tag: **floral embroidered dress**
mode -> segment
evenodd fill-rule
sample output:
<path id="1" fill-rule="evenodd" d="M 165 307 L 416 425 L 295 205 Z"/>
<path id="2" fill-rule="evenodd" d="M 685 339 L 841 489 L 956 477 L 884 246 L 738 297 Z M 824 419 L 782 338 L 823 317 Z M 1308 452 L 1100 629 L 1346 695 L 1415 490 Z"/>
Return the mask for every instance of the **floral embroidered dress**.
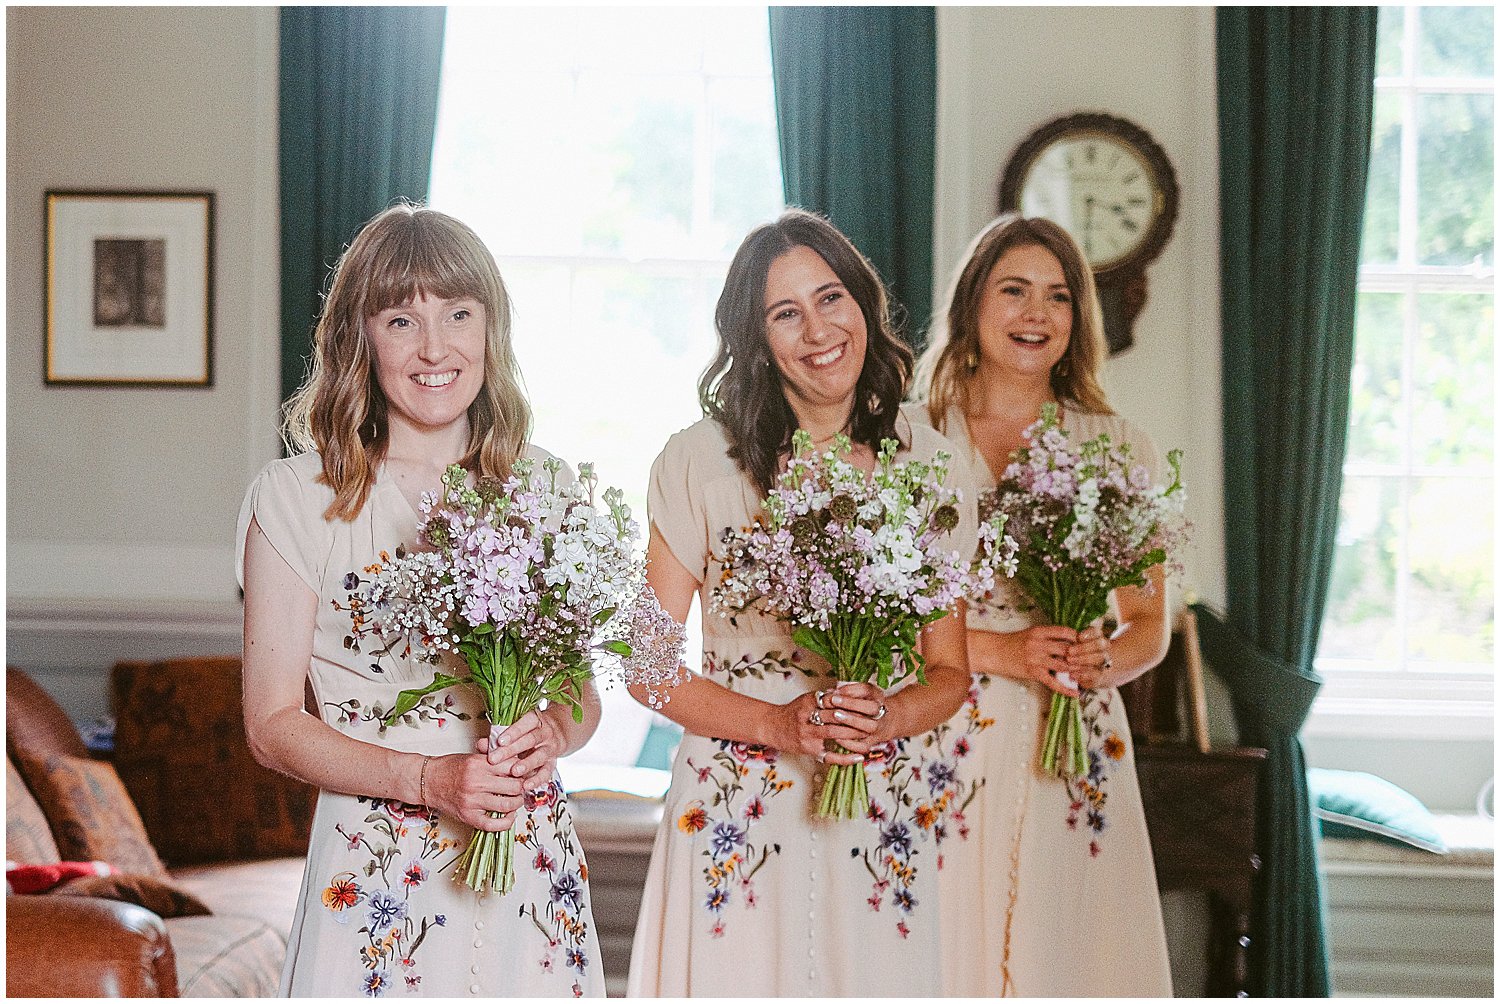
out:
<path id="1" fill-rule="evenodd" d="M 968 704 L 935 738 L 954 768 L 952 814 L 942 822 L 948 832 L 942 872 L 943 994 L 958 996 L 1089 997 L 1172 996 L 1165 931 L 1123 702 L 1114 688 L 1093 692 L 1082 707 L 1089 740 L 1090 775 L 1071 784 L 1038 768 L 1051 692 L 1041 685 L 976 671 Z M 1107 432 L 1113 442 L 1128 442 L 1159 483 L 1165 468 L 1153 443 L 1142 430 L 1120 417 L 1081 413 L 1067 407 L 1062 421 L 1074 444 Z M 1012 633 L 1043 621 L 1012 580 L 1000 579 L 990 597 L 969 607 L 968 628 Z M 982 492 L 994 489 L 997 480 L 973 444 L 963 414 L 955 409 L 948 415 L 946 435 L 970 459 Z M 925 420 L 925 408 L 907 407 L 912 420 Z M 950 756 L 955 746 L 966 755 Z"/>
<path id="2" fill-rule="evenodd" d="M 920 738 L 889 744 L 867 768 L 872 816 L 847 822 L 812 817 L 825 768 L 809 756 L 687 733 L 679 746 L 643 894 L 628 986 L 630 996 L 929 996 L 939 992 L 936 845 L 920 818 L 936 819 L 935 798 L 922 769 Z M 760 511 L 760 495 L 731 459 L 722 427 L 706 419 L 672 437 L 653 466 L 648 498 L 649 517 L 678 560 L 703 583 L 699 606 L 708 611 L 710 588 L 720 580 L 720 534 L 748 525 Z M 731 621 L 711 611 L 703 615 L 703 674 L 729 689 L 777 704 L 831 684 L 825 661 L 794 646 L 787 625 L 752 612 Z M 964 488 L 963 518 L 951 545 L 967 556 L 975 549 L 975 498 L 966 458 L 954 457 L 948 483 Z M 901 423 L 912 447 L 897 458 L 930 460 L 937 451 L 958 452 L 931 429 Z"/>
<path id="3" fill-rule="evenodd" d="M 566 798 L 556 777 L 549 788 L 529 800 L 516 825 L 516 885 L 509 894 L 482 896 L 451 880 L 453 865 L 473 831 L 425 807 L 376 798 L 321 791 L 280 989 L 286 996 L 603 996 L 604 985 L 587 887 L 587 869 Z M 459 686 L 430 696 L 389 729 L 379 721 L 400 690 L 430 683 L 433 666 L 414 660 L 402 642 L 384 645 L 361 615 L 358 592 L 383 559 L 417 542 L 418 517 L 394 482 L 378 479 L 364 508 L 353 522 L 322 519 L 333 493 L 318 481 L 321 457 L 311 453 L 269 464 L 251 485 L 238 520 L 239 561 L 252 515 L 276 550 L 320 598 L 309 677 L 322 720 L 354 739 L 403 751 L 436 755 L 467 752 L 487 729 L 476 687 Z M 543 459 L 545 452 L 529 447 L 528 455 Z"/>

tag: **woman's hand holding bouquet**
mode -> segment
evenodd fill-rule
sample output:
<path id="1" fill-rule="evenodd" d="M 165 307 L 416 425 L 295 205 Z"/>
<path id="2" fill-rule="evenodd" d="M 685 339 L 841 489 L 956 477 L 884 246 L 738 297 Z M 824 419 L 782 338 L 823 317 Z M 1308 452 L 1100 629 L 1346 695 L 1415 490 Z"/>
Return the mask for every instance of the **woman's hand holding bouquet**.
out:
<path id="1" fill-rule="evenodd" d="M 799 716 L 810 699 L 805 720 L 818 727 L 830 721 L 849 728 L 832 750 L 823 751 L 822 734 L 798 732 L 794 748 L 816 747 L 831 767 L 820 800 L 818 815 L 857 819 L 869 809 L 868 790 L 859 752 L 868 750 L 885 714 L 884 692 L 910 675 L 925 683 L 924 660 L 917 647 L 920 629 L 947 614 L 964 596 L 981 595 L 993 587 L 996 570 L 1005 567 L 1015 544 L 1004 537 L 1002 516 L 980 526 L 978 553 L 971 558 L 947 547 L 948 535 L 959 525 L 959 492 L 945 485 L 947 454 L 939 454 L 933 463 L 894 461 L 899 443 L 884 441 L 873 478 L 846 459 L 852 448 L 849 438 L 839 435 L 832 450 L 817 454 L 805 430 L 796 431 L 789 465 L 763 503 L 764 516 L 754 527 L 724 533 L 723 579 L 712 590 L 712 607 L 727 618 L 752 608 L 791 624 L 793 643 L 826 659 L 839 685 L 832 694 L 803 695 L 790 705 Z"/>

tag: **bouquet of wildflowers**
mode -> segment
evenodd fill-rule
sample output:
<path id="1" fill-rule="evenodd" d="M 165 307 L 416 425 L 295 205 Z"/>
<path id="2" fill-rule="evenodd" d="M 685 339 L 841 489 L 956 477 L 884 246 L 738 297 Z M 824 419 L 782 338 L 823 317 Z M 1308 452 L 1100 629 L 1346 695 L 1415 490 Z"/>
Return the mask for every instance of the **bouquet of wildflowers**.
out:
<path id="1" fill-rule="evenodd" d="M 616 662 L 627 683 L 646 685 L 655 708 L 665 703 L 664 688 L 677 681 L 684 639 L 683 628 L 664 612 L 644 580 L 644 560 L 636 555 L 639 530 L 617 488 L 604 491 L 602 508 L 593 502 L 597 478 L 590 464 L 581 464 L 576 481 L 559 484 L 560 461 L 549 457 L 540 469 L 523 457 L 507 481 L 484 477 L 470 489 L 463 467 L 449 466 L 443 478 L 443 494 L 427 493 L 422 502 L 421 538 L 435 550 L 398 554 L 369 585 L 364 611 L 382 630 L 411 637 L 429 662 L 439 663 L 444 652 L 456 651 L 468 666 L 468 677 L 437 672 L 429 686 L 402 692 L 386 719 L 388 725 L 413 709 L 426 694 L 469 682 L 483 693 L 492 743 L 525 713 L 557 703 L 571 706 L 575 722 L 582 719 L 582 686 L 602 668 Z M 513 834 L 478 831 L 456 864 L 455 877 L 475 889 L 507 892 L 514 886 Z"/>
<path id="2" fill-rule="evenodd" d="M 1106 613 L 1110 591 L 1124 585 L 1147 585 L 1146 570 L 1163 563 L 1186 542 L 1187 527 L 1183 511 L 1185 495 L 1180 476 L 1181 450 L 1171 450 L 1167 456 L 1173 481 L 1165 488 L 1153 485 L 1146 466 L 1132 463 L 1130 444 L 1113 444 L 1106 434 L 1073 447 L 1059 422 L 1056 404 L 1043 405 L 1041 420 L 1024 431 L 1030 444 L 1014 453 L 995 491 L 981 499 L 981 513 L 994 511 L 1006 514 L 1011 533 L 1019 543 L 1016 580 L 1051 623 L 1082 631 Z M 1079 699 L 1053 693 L 1042 753 L 1043 770 L 1069 779 L 1088 774 L 1087 743 Z"/>
<path id="3" fill-rule="evenodd" d="M 847 459 L 852 443 L 842 434 L 828 453 L 815 454 L 810 435 L 800 429 L 794 434 L 792 460 L 762 505 L 764 513 L 756 525 L 738 532 L 726 531 L 722 581 L 712 589 L 711 605 L 725 617 L 753 607 L 793 625 L 793 642 L 827 659 L 838 681 L 869 682 L 885 690 L 911 674 L 925 684 L 924 659 L 916 649 L 919 629 L 947 614 L 959 599 L 992 590 L 997 569 L 1005 568 L 1016 545 L 1003 535 L 1003 515 L 980 526 L 980 546 L 973 560 L 944 546 L 946 536 L 959 524 L 959 492 L 943 485 L 948 455 L 939 453 L 932 464 L 911 461 L 895 464 L 896 440 L 883 441 L 873 479 Z M 828 771 L 817 814 L 848 819 L 863 817 L 870 807 L 863 765 L 835 765 Z"/>

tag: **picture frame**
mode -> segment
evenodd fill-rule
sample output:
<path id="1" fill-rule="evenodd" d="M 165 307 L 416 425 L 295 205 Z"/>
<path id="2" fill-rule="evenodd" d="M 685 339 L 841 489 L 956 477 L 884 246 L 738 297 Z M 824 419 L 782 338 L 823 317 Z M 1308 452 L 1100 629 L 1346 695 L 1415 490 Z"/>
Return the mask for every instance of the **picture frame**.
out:
<path id="1" fill-rule="evenodd" d="M 207 191 L 47 191 L 44 196 L 45 257 L 44 262 L 44 377 L 46 385 L 170 387 L 212 387 L 213 357 L 215 193 Z"/>

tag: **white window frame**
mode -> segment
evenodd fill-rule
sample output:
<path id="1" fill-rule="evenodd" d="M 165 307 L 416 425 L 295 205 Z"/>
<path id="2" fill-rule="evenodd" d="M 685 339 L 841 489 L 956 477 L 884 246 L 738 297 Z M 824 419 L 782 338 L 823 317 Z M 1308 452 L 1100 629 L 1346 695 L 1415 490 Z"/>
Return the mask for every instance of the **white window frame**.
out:
<path id="1" fill-rule="evenodd" d="M 1416 74 L 1419 6 L 1404 5 L 1401 73 L 1376 77 L 1376 93 L 1400 95 L 1402 122 L 1398 200 L 1398 263 L 1361 265 L 1358 291 L 1404 293 L 1402 388 L 1408 456 L 1399 464 L 1345 461 L 1344 478 L 1367 476 L 1398 478 L 1402 507 L 1408 503 L 1413 477 L 1493 477 L 1494 466 L 1460 469 L 1424 467 L 1410 462 L 1410 416 L 1414 347 L 1419 336 L 1419 294 L 1460 293 L 1495 295 L 1494 269 L 1477 261 L 1465 266 L 1420 266 L 1415 259 L 1418 228 L 1417 169 L 1418 149 L 1417 106 L 1420 96 L 1435 94 L 1494 94 L 1494 79 L 1424 77 Z M 1467 739 L 1494 738 L 1494 665 L 1489 674 L 1408 669 L 1403 656 L 1397 667 L 1372 668 L 1373 661 L 1320 657 L 1314 663 L 1325 682 L 1305 731 L 1308 735 Z M 1396 577 L 1396 618 L 1405 650 L 1409 573 L 1407 538 L 1404 521 Z"/>

